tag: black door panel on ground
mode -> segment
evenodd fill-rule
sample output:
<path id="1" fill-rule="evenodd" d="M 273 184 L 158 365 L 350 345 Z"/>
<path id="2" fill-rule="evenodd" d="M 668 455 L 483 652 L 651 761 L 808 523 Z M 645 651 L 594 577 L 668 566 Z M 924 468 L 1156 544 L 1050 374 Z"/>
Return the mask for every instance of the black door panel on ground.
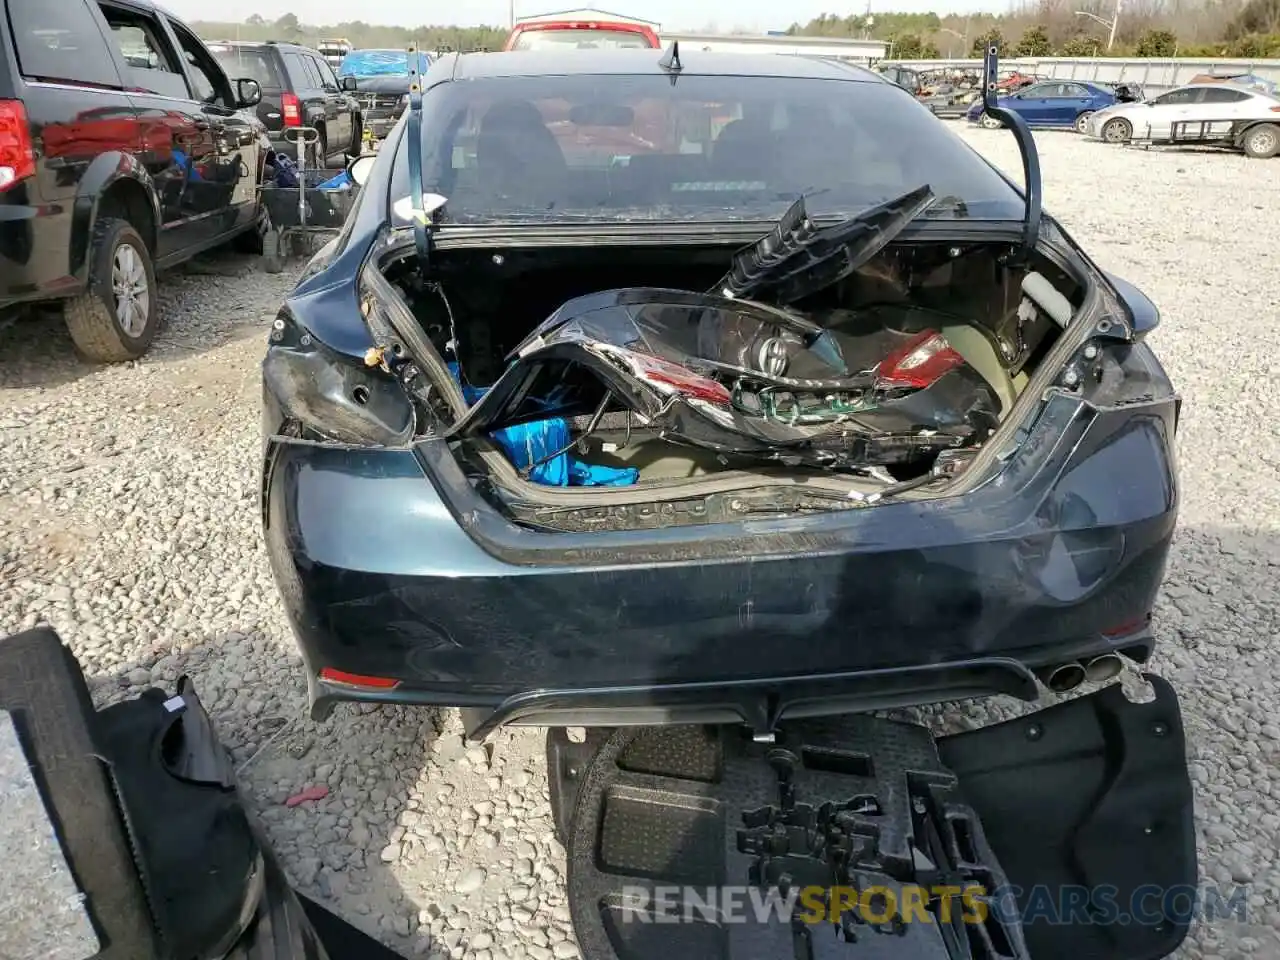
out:
<path id="1" fill-rule="evenodd" d="M 561 727 L 547 733 L 547 759 L 553 817 L 568 854 L 568 891 L 577 940 L 585 960 L 778 960 L 881 956 L 986 960 L 1155 960 L 1176 949 L 1188 933 L 1196 873 L 1192 797 L 1177 699 L 1165 680 L 1149 676 L 1156 697 L 1148 703 L 1129 702 L 1119 685 L 1012 721 L 933 741 L 923 727 L 859 715 L 783 723 L 771 743 L 753 742 L 745 732 L 728 726 L 591 729 L 584 742 L 571 742 Z M 754 911 L 744 889 L 754 888 L 776 910 Z M 875 890 L 893 891 L 893 904 L 874 905 Z M 725 909 L 718 918 L 700 910 L 697 901 Z M 942 906 L 946 888 L 955 893 L 951 909 Z"/>

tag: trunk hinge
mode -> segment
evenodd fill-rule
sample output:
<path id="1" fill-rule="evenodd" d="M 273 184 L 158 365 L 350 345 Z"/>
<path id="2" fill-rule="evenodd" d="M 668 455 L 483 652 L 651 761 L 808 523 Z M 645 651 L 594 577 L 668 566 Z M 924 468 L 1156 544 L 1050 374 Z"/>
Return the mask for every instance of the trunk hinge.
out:
<path id="1" fill-rule="evenodd" d="M 432 216 L 442 203 L 428 211 L 422 176 L 422 87 L 419 69 L 418 48 L 416 43 L 410 43 L 407 48 L 408 58 L 408 70 L 410 82 L 407 127 L 405 135 L 408 139 L 407 154 L 409 173 L 412 227 L 417 255 L 424 266 L 430 257 L 430 233 L 428 227 Z"/>
<path id="2" fill-rule="evenodd" d="M 1030 127 L 1020 114 L 999 104 L 997 93 L 998 69 L 998 45 L 992 44 L 987 47 L 984 59 L 983 94 L 983 105 L 985 112 L 1003 122 L 1012 132 L 1018 145 L 1024 170 L 1025 184 L 1025 205 L 1022 240 L 1019 248 L 1007 262 L 1011 266 L 1020 266 L 1029 262 L 1034 253 L 1038 241 L 1042 211 L 1042 183 L 1038 153 Z"/>

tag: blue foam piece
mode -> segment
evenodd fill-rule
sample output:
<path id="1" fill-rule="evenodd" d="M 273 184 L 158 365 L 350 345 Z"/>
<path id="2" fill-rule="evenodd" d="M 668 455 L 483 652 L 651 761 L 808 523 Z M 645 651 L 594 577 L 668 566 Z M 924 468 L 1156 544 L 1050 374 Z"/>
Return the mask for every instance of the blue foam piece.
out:
<path id="1" fill-rule="evenodd" d="M 537 463 L 527 476 L 532 482 L 552 486 L 628 486 L 638 482 L 639 472 L 636 468 L 618 468 L 588 464 L 572 456 L 564 449 L 570 445 L 571 436 L 568 422 L 564 418 L 554 417 L 519 424 L 497 430 L 490 435 L 517 469 L 524 471 L 532 464 Z M 487 389 L 466 385 L 457 362 L 448 362 L 448 368 L 462 388 L 465 401 L 471 406 L 484 396 Z"/>

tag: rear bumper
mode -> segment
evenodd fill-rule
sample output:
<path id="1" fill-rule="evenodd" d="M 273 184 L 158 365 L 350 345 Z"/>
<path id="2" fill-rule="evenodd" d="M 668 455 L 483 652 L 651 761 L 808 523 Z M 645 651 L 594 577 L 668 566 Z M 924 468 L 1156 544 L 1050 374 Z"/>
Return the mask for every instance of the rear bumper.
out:
<path id="1" fill-rule="evenodd" d="M 69 271 L 71 259 L 70 242 L 72 214 L 70 207 L 18 202 L 16 194 L 28 188 L 21 186 L 15 188 L 9 202 L 0 203 L 0 311 L 22 304 L 75 295 L 83 289 L 83 282 Z"/>
<path id="2" fill-rule="evenodd" d="M 314 712 L 320 716 L 341 699 L 470 707 L 469 723 L 480 731 L 505 722 L 650 723 L 734 716 L 761 725 L 781 715 L 841 711 L 998 693 L 1035 697 L 1032 670 L 1121 648 L 1144 660 L 1152 644 L 1146 620 L 1162 578 L 1177 510 L 1176 472 L 1171 453 L 1175 400 L 1090 413 L 1074 398 L 1058 396 L 1048 402 L 1039 425 L 1051 442 L 1024 444 L 997 479 L 962 497 L 795 518 L 611 534 L 545 534 L 511 525 L 474 491 L 443 444 L 430 440 L 412 449 L 356 449 L 269 438 L 263 480 L 265 534 L 272 568 L 305 660 Z M 393 688 L 344 685 L 319 679 L 323 668 L 395 681 Z M 266 396 L 267 436 L 278 427 Z"/>

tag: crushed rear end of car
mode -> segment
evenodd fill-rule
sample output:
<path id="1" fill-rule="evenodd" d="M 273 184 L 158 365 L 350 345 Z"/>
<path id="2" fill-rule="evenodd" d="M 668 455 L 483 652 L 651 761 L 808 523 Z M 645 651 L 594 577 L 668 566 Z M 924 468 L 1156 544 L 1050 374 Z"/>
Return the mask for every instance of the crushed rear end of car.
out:
<path id="1" fill-rule="evenodd" d="M 768 228 L 755 221 L 446 225 L 449 199 L 425 188 L 411 156 L 375 165 L 342 250 L 312 269 L 277 319 L 264 369 L 264 521 L 271 562 L 303 653 L 316 714 L 343 700 L 462 706 L 470 733 L 482 737 L 500 724 L 742 722 L 763 734 L 784 718 L 1003 693 L 1026 699 L 1111 675 L 1151 654 L 1150 611 L 1163 574 L 1179 498 L 1172 448 L 1179 399 L 1143 338 L 1157 316 L 1142 296 L 1105 278 L 1051 220 L 1040 225 L 1038 173 L 1031 179 L 1022 220 L 972 225 L 964 201 L 926 184 L 842 218 L 813 217 L 798 199 Z M 499 97 L 506 131 L 531 151 L 537 139 Z M 606 126 L 615 113 L 591 95 L 575 118 Z M 411 106 L 403 138 L 446 125 L 447 116 L 423 124 Z M 540 189 L 536 163 L 508 189 Z M 609 170 L 609 195 L 628 188 L 621 171 Z M 562 106 L 570 79 L 545 81 Z M 681 179 L 697 189 L 726 170 Z M 369 197 L 386 197 L 392 213 L 374 211 Z M 624 115 L 638 125 L 648 100 Z"/>

